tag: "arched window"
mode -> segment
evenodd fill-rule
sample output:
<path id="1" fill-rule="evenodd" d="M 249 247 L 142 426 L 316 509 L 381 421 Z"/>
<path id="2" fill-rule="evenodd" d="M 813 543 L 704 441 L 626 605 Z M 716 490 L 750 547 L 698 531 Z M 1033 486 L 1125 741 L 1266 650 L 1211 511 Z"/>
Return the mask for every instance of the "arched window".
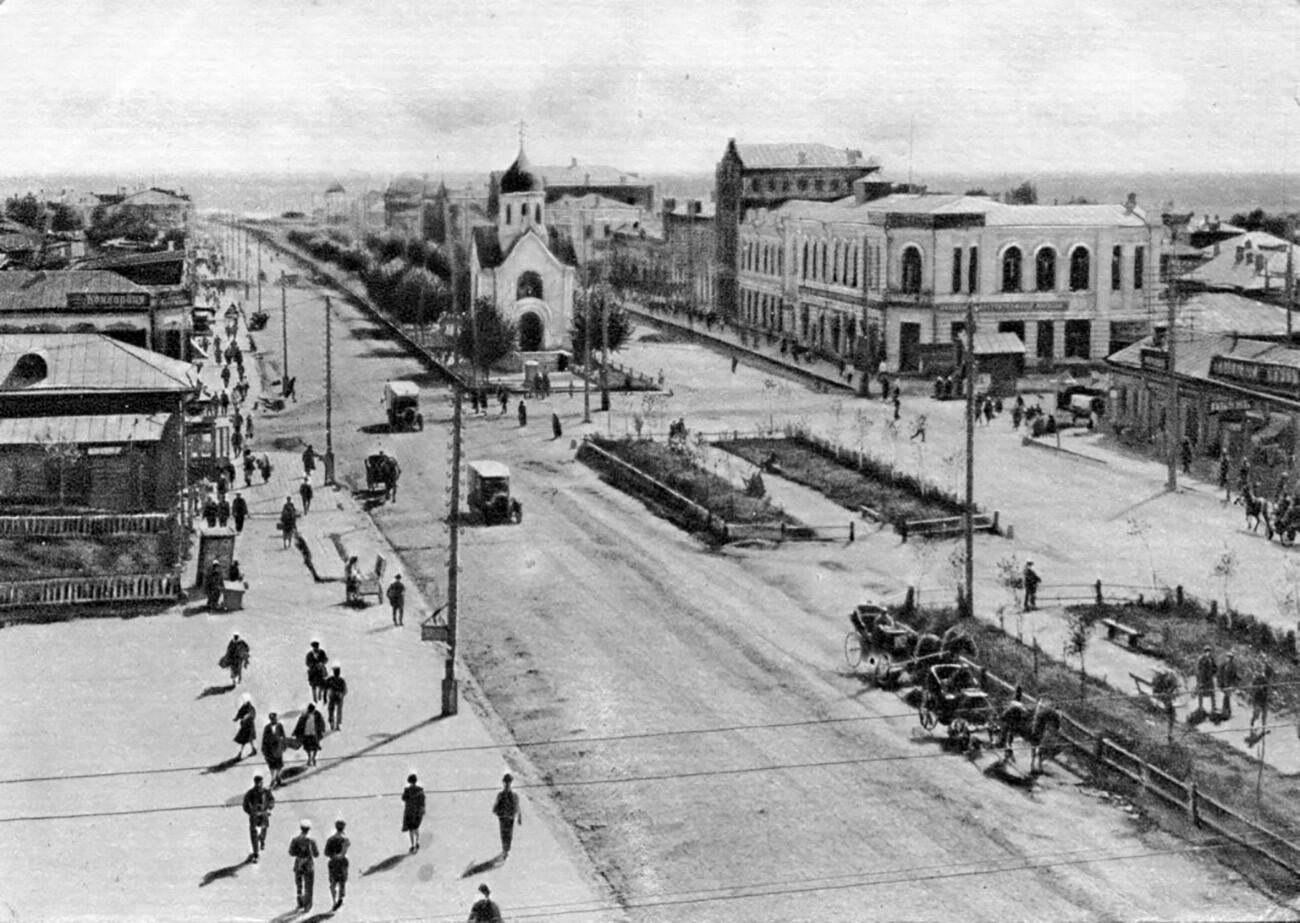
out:
<path id="1" fill-rule="evenodd" d="M 1022 254 L 1018 247 L 1012 246 L 1005 250 L 1002 257 L 1002 280 L 1001 291 L 1006 292 L 1020 292 L 1022 287 Z"/>
<path id="2" fill-rule="evenodd" d="M 840 241 L 836 240 L 833 249 L 831 282 L 839 284 L 841 276 L 841 246 Z"/>
<path id="3" fill-rule="evenodd" d="M 1040 292 L 1049 292 L 1054 290 L 1056 283 L 1056 251 L 1050 247 L 1043 247 L 1037 253 L 1035 259 L 1035 268 L 1036 290 Z"/>
<path id="4" fill-rule="evenodd" d="M 530 270 L 523 273 L 518 277 L 516 299 L 533 298 L 540 299 L 544 297 L 543 290 L 543 281 L 539 274 Z"/>
<path id="5" fill-rule="evenodd" d="M 1079 246 L 1071 253 L 1069 286 L 1071 291 L 1087 291 L 1090 287 L 1090 251 L 1085 247 Z"/>
<path id="6" fill-rule="evenodd" d="M 809 278 L 810 262 L 809 242 L 805 239 L 803 248 L 802 271 L 802 277 L 805 281 Z"/>
<path id="7" fill-rule="evenodd" d="M 505 210 L 505 223 L 509 226 L 512 222 L 512 206 L 509 204 L 507 204 Z"/>
<path id="8" fill-rule="evenodd" d="M 859 276 L 859 270 L 858 266 L 860 258 L 860 249 L 858 245 L 854 245 L 851 256 L 851 278 L 850 285 L 854 288 L 858 288 Z"/>
<path id="9" fill-rule="evenodd" d="M 820 245 L 820 269 L 819 280 L 824 282 L 828 280 L 829 276 L 828 263 L 828 245 L 824 240 Z"/>
<path id="10" fill-rule="evenodd" d="M 922 256 L 918 247 L 910 246 L 903 250 L 901 268 L 901 288 L 904 293 L 911 294 L 917 294 L 921 292 L 922 278 Z"/>
<path id="11" fill-rule="evenodd" d="M 542 210 L 540 204 L 536 204 L 534 207 L 534 221 L 539 224 L 542 222 Z"/>

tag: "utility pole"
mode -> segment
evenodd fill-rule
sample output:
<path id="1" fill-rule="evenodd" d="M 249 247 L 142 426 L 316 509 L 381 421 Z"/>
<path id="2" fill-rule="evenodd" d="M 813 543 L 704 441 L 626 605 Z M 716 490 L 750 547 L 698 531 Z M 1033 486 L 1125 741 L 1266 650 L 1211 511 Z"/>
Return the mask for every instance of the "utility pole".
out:
<path id="1" fill-rule="evenodd" d="M 1166 295 L 1168 307 L 1167 313 L 1166 348 L 1171 408 L 1171 427 L 1168 450 L 1166 490 L 1172 492 L 1177 490 L 1177 470 L 1182 441 L 1182 434 L 1179 383 L 1175 373 L 1176 363 L 1176 325 L 1178 303 L 1181 296 L 1181 282 L 1176 264 L 1168 280 Z M 1171 228 L 1171 242 L 1176 246 L 1178 238 L 1177 229 Z M 1152 255 L 1146 252 L 1145 257 L 1149 260 Z M 1140 268 L 1145 275 L 1145 266 Z"/>
<path id="2" fill-rule="evenodd" d="M 282 269 L 280 282 L 282 295 L 281 304 L 282 348 L 282 397 L 287 397 L 289 364 L 287 329 L 287 286 L 283 270 Z"/>
<path id="3" fill-rule="evenodd" d="M 583 374 L 584 424 L 591 424 L 590 395 L 591 330 L 590 321 L 590 311 L 591 291 L 589 286 L 584 286 L 583 298 L 584 322 L 584 345 Z"/>
<path id="4" fill-rule="evenodd" d="M 607 294 L 603 288 L 599 290 L 602 327 L 601 410 L 608 413 L 610 406 L 608 383 L 608 367 L 609 357 L 608 334 L 608 299 Z"/>
<path id="5" fill-rule="evenodd" d="M 257 289 L 257 310 L 259 314 L 262 313 L 262 282 L 263 276 L 261 255 L 262 253 L 260 236 L 257 241 L 257 258 L 258 266 Z"/>
<path id="6" fill-rule="evenodd" d="M 976 408 L 975 403 L 975 377 L 976 371 L 974 347 L 975 318 L 974 297 L 967 299 L 966 326 L 966 386 L 965 481 L 965 508 L 963 520 L 965 587 L 965 615 L 971 618 L 974 614 L 973 520 L 974 500 L 974 440 Z"/>
<path id="7" fill-rule="evenodd" d="M 458 541 L 460 513 L 460 472 L 462 441 L 462 400 L 461 389 L 453 382 L 452 391 L 453 410 L 452 433 L 452 464 L 448 519 L 449 537 L 447 621 L 448 625 L 448 648 L 441 689 L 442 695 L 442 717 L 450 717 L 458 712 L 458 690 L 455 667 L 458 625 L 458 568 L 459 564 Z"/>
<path id="8" fill-rule="evenodd" d="M 324 480 L 326 485 L 333 486 L 335 482 L 335 459 L 332 446 L 332 315 L 331 300 L 329 296 L 325 296 L 325 331 L 326 335 L 325 364 L 326 380 L 325 384 L 326 408 L 326 447 L 324 457 Z"/>

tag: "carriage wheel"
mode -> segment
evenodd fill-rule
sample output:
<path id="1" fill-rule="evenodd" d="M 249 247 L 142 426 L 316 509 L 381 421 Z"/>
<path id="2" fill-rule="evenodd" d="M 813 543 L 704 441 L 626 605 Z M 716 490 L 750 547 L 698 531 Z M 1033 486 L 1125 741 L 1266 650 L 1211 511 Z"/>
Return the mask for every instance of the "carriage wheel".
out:
<path id="1" fill-rule="evenodd" d="M 860 665 L 863 654 L 861 646 L 860 638 L 857 631 L 847 633 L 844 643 L 844 651 L 846 661 L 850 669 L 855 669 Z"/>

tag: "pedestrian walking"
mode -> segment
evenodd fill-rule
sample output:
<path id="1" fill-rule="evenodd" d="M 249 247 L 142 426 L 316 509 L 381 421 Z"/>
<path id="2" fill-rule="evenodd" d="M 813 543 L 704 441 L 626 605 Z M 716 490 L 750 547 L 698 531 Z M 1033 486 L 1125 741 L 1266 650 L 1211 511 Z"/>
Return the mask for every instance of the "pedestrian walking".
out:
<path id="1" fill-rule="evenodd" d="M 216 480 L 216 490 L 218 500 L 224 499 L 230 488 L 230 482 L 231 478 L 224 469 L 218 472 Z"/>
<path id="2" fill-rule="evenodd" d="M 332 666 L 332 675 L 325 680 L 325 692 L 328 721 L 331 730 L 340 730 L 342 721 L 344 700 L 348 692 L 347 681 L 341 675 L 341 666 L 336 664 Z"/>
<path id="3" fill-rule="evenodd" d="M 399 573 L 387 589 L 387 597 L 390 603 L 393 624 L 397 626 L 403 626 L 404 617 L 405 585 Z"/>
<path id="4" fill-rule="evenodd" d="M 237 455 L 241 455 L 243 448 L 243 437 L 241 428 L 233 428 L 231 436 L 231 445 L 233 452 Z"/>
<path id="5" fill-rule="evenodd" d="M 345 896 L 349 865 L 347 854 L 350 847 L 350 840 L 345 834 L 346 822 L 340 819 L 335 821 L 335 833 L 327 839 L 324 848 L 324 855 L 327 861 L 327 870 L 331 896 L 333 900 L 332 910 L 337 910 L 342 906 Z"/>
<path id="6" fill-rule="evenodd" d="M 498 397 L 500 408 L 500 415 L 505 415 L 508 408 L 508 391 L 503 384 L 499 390 Z"/>
<path id="7" fill-rule="evenodd" d="M 419 852 L 420 846 L 420 829 L 426 810 L 426 798 L 424 790 L 418 783 L 416 774 L 412 773 L 407 778 L 407 785 L 401 796 L 404 806 L 402 825 L 403 832 L 408 832 L 410 843 L 409 853 Z"/>
<path id="8" fill-rule="evenodd" d="M 1234 653 L 1229 651 L 1223 661 L 1218 667 L 1217 676 L 1223 700 L 1222 705 L 1222 715 L 1225 720 L 1231 718 L 1233 690 L 1238 686 L 1240 679 Z"/>
<path id="9" fill-rule="evenodd" d="M 1208 695 L 1210 699 L 1210 715 L 1216 711 L 1214 686 L 1217 670 L 1217 665 L 1210 646 L 1206 645 L 1196 663 L 1196 686 L 1198 706 L 1198 710 L 1204 710 L 1204 698 Z"/>
<path id="10" fill-rule="evenodd" d="M 478 890 L 482 896 L 472 905 L 468 918 L 468 923 L 502 923 L 503 919 L 498 905 L 490 897 L 490 887 L 486 884 L 480 884 Z"/>
<path id="11" fill-rule="evenodd" d="M 250 449 L 246 446 L 243 453 L 243 459 L 242 463 L 245 488 L 251 488 L 252 484 L 252 475 L 257 463 L 254 460 Z"/>
<path id="12" fill-rule="evenodd" d="M 254 420 L 250 412 L 246 422 L 246 426 L 247 438 L 251 441 L 254 436 Z M 246 396 L 248 388 L 246 383 L 241 387 L 245 396 Z"/>
<path id="13" fill-rule="evenodd" d="M 553 412 L 551 416 L 551 421 L 554 440 L 559 440 L 562 436 L 562 424 L 557 412 Z"/>
<path id="14" fill-rule="evenodd" d="M 237 533 L 241 533 L 249 512 L 247 501 L 237 491 L 234 497 L 230 504 L 230 512 Z"/>
<path id="15" fill-rule="evenodd" d="M 472 414 L 476 416 L 478 415 L 480 410 L 479 395 L 477 389 L 471 389 L 470 393 Z"/>
<path id="16" fill-rule="evenodd" d="M 910 440 L 916 440 L 918 437 L 923 444 L 926 440 L 926 431 L 927 419 L 925 415 L 918 415 L 914 423 L 913 431 Z"/>
<path id="17" fill-rule="evenodd" d="M 244 745 L 248 745 L 250 749 L 250 756 L 256 755 L 257 749 L 256 709 L 251 700 L 251 696 L 246 693 L 241 696 L 241 704 L 233 720 L 239 724 L 234 740 L 240 747 L 236 759 L 242 761 Z"/>
<path id="18" fill-rule="evenodd" d="M 305 476 L 299 487 L 299 492 L 302 505 L 302 515 L 306 516 L 309 512 L 314 493 L 309 476 Z"/>
<path id="19" fill-rule="evenodd" d="M 1268 705 L 1273 673 L 1273 667 L 1264 659 L 1257 667 L 1251 685 L 1252 714 L 1250 720 L 1250 729 L 1253 733 L 1255 721 L 1262 719 L 1261 726 L 1262 733 L 1266 731 Z"/>
<path id="20" fill-rule="evenodd" d="M 730 370 L 732 374 L 735 374 L 738 366 L 738 357 L 733 355 L 730 361 Z"/>
<path id="21" fill-rule="evenodd" d="M 218 504 L 215 494 L 209 493 L 204 502 L 202 510 L 202 515 L 206 524 L 210 528 L 215 528 L 217 524 L 218 514 Z"/>
<path id="22" fill-rule="evenodd" d="M 273 466 L 268 456 L 264 453 L 260 458 L 258 462 L 259 470 L 263 479 L 264 484 L 268 483 L 273 470 Z"/>
<path id="23" fill-rule="evenodd" d="M 525 402 L 521 397 L 518 405 L 517 414 L 520 428 L 526 427 L 527 423 L 527 410 Z"/>
<path id="24" fill-rule="evenodd" d="M 891 399 L 893 407 L 893 419 L 896 423 L 900 419 L 901 413 L 901 399 L 896 387 Z"/>
<path id="25" fill-rule="evenodd" d="M 324 686 L 327 675 L 327 666 L 329 662 L 329 656 L 325 650 L 321 648 L 319 639 L 312 639 L 310 648 L 305 657 L 305 662 L 307 673 L 307 680 L 311 689 L 313 702 L 324 699 Z"/>
<path id="26" fill-rule="evenodd" d="M 259 863 L 260 852 L 265 848 L 265 842 L 269 827 L 270 816 L 275 804 L 274 794 L 263 785 L 263 775 L 254 775 L 252 787 L 245 793 L 242 804 L 244 811 L 248 818 L 250 844 L 252 849 L 248 862 Z"/>
<path id="27" fill-rule="evenodd" d="M 223 496 L 218 500 L 217 509 L 217 517 L 218 525 L 223 528 L 226 527 L 231 517 L 232 509 L 230 502 Z"/>
<path id="28" fill-rule="evenodd" d="M 316 460 L 317 456 L 312 445 L 309 443 L 302 453 L 302 463 L 304 472 L 304 476 L 308 479 L 313 475 L 316 467 Z"/>
<path id="29" fill-rule="evenodd" d="M 498 821 L 503 860 L 508 857 L 512 844 L 515 825 L 522 825 L 522 813 L 518 796 L 511 788 L 513 777 L 509 772 L 503 776 L 503 788 L 497 795 L 492 810 Z"/>
<path id="30" fill-rule="evenodd" d="M 994 404 L 992 400 L 986 397 L 983 404 L 983 413 L 985 421 L 985 426 L 990 425 L 995 411 Z"/>
<path id="31" fill-rule="evenodd" d="M 263 730 L 261 744 L 262 754 L 271 775 L 270 787 L 275 787 L 281 785 L 281 774 L 283 769 L 287 735 L 275 712 L 271 712 L 268 716 L 268 721 Z"/>
<path id="32" fill-rule="evenodd" d="M 220 413 L 224 416 L 228 415 L 230 407 L 230 396 L 227 391 L 223 390 L 220 395 L 219 400 Z"/>
<path id="33" fill-rule="evenodd" d="M 211 612 L 219 609 L 224 586 L 225 577 L 220 559 L 214 558 L 211 562 L 206 579 L 205 584 L 207 607 Z"/>
<path id="34" fill-rule="evenodd" d="M 1193 458 L 1193 450 L 1191 442 L 1188 437 L 1184 437 L 1180 446 L 1180 457 L 1182 472 L 1185 475 L 1190 475 Z"/>
<path id="35" fill-rule="evenodd" d="M 1025 566 L 1023 574 L 1024 592 L 1024 611 L 1030 611 L 1037 608 L 1037 592 L 1041 579 L 1034 569 L 1032 561 L 1028 561 Z"/>
<path id="36" fill-rule="evenodd" d="M 229 641 L 224 655 L 219 661 L 219 666 L 230 671 L 232 686 L 238 684 L 242 678 L 242 673 L 247 666 L 250 656 L 249 646 L 236 631 Z"/>
<path id="37" fill-rule="evenodd" d="M 1218 486 L 1225 491 L 1225 503 L 1230 502 L 1231 498 L 1230 475 L 1230 464 L 1228 451 L 1225 449 L 1221 454 L 1219 462 L 1218 477 Z"/>
<path id="38" fill-rule="evenodd" d="M 230 369 L 227 365 L 223 364 L 221 370 L 220 377 L 222 382 L 223 388 L 228 388 L 230 383 L 231 375 Z"/>
<path id="39" fill-rule="evenodd" d="M 319 853 L 318 844 L 310 837 L 311 821 L 304 818 L 300 823 L 300 834 L 291 841 L 288 852 L 294 860 L 293 867 L 298 909 L 305 911 L 310 910 L 313 903 L 314 881 L 314 862 Z"/>
<path id="40" fill-rule="evenodd" d="M 282 548 L 289 548 L 296 534 L 296 523 L 298 515 L 290 497 L 286 496 L 280 515 L 278 524 L 282 535 Z"/>
<path id="41" fill-rule="evenodd" d="M 292 399 L 295 403 L 297 402 L 296 391 L 296 377 L 290 377 L 286 380 L 283 397 L 287 400 Z"/>
<path id="42" fill-rule="evenodd" d="M 321 742 L 326 732 L 325 720 L 313 703 L 309 703 L 303 713 L 299 717 L 294 730 L 294 738 L 299 741 L 307 757 L 307 766 L 317 766 L 317 756 L 321 746 Z"/>

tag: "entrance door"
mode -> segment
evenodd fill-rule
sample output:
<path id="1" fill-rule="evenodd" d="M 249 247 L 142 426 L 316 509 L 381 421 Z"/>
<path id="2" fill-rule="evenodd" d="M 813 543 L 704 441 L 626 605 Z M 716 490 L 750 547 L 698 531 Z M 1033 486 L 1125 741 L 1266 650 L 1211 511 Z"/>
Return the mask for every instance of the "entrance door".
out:
<path id="1" fill-rule="evenodd" d="M 920 323 L 902 322 L 900 326 L 899 337 L 899 370 L 906 372 L 916 371 L 919 366 L 919 348 L 921 337 L 921 327 Z"/>
<path id="2" fill-rule="evenodd" d="M 544 338 L 544 325 L 537 313 L 530 311 L 524 313 L 520 318 L 518 329 L 520 352 L 530 352 L 539 351 L 543 348 Z"/>

